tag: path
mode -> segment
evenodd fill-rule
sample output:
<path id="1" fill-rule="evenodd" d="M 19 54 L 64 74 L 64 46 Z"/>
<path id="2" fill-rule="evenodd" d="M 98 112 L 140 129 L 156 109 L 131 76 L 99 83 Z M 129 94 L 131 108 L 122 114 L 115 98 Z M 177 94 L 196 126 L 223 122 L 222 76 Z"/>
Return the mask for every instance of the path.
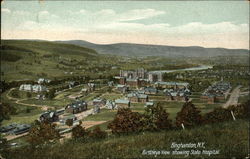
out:
<path id="1" fill-rule="evenodd" d="M 238 104 L 238 100 L 240 93 L 240 88 L 241 86 L 240 85 L 238 86 L 232 91 L 230 96 L 228 100 L 223 106 L 223 108 L 227 108 L 231 105 L 237 105 Z"/>
<path id="2" fill-rule="evenodd" d="M 47 110 L 49 109 L 47 108 L 52 108 L 53 110 L 54 107 L 46 105 L 39 105 L 33 104 L 23 103 L 20 101 L 29 100 L 27 99 L 32 99 L 32 98 L 18 99 L 18 98 L 11 97 L 9 94 L 11 91 L 15 89 L 16 88 L 11 88 L 6 95 L 6 97 L 10 100 L 15 100 L 13 101 L 17 104 L 28 106 L 36 107 L 41 108 L 41 109 L 46 111 Z M 35 99 L 34 97 L 33 100 L 34 99 Z"/>

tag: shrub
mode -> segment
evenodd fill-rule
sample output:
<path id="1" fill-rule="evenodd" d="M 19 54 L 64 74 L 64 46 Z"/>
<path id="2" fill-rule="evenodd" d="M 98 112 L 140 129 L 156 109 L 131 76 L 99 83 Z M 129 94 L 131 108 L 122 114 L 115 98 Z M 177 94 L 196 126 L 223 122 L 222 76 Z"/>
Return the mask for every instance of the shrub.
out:
<path id="1" fill-rule="evenodd" d="M 114 119 L 108 126 L 108 128 L 112 130 L 112 133 L 116 134 L 127 133 L 138 132 L 142 130 L 143 126 L 142 120 L 142 115 L 137 112 L 133 112 L 128 108 L 120 108 L 122 109 L 118 109 L 118 111 Z"/>
<path id="2" fill-rule="evenodd" d="M 27 140 L 30 144 L 35 145 L 37 145 L 45 143 L 52 141 L 53 141 L 60 138 L 60 135 L 58 130 L 56 130 L 56 124 L 53 124 L 46 121 L 45 122 L 41 122 L 37 120 L 36 120 L 34 124 L 31 128 L 29 132 L 29 134 Z"/>
<path id="3" fill-rule="evenodd" d="M 183 106 L 180 112 L 177 113 L 176 120 L 176 126 L 179 127 L 182 125 L 180 124 L 184 124 L 185 127 L 189 127 L 197 125 L 200 125 L 202 121 L 202 118 L 200 114 L 200 110 L 197 109 L 194 104 L 191 103 L 193 102 L 186 102 Z"/>
<path id="4" fill-rule="evenodd" d="M 75 126 L 72 130 L 72 138 L 76 139 L 77 138 L 83 138 L 87 136 L 88 136 L 89 132 L 85 130 L 86 129 L 81 126 L 81 122 L 79 125 Z"/>
<path id="5" fill-rule="evenodd" d="M 66 125 L 70 127 L 71 126 L 73 125 L 73 119 L 67 119 L 65 123 L 66 123 Z"/>
<path id="6" fill-rule="evenodd" d="M 89 133 L 89 137 L 96 139 L 101 139 L 106 137 L 107 135 L 107 133 L 106 132 L 101 130 L 99 126 L 98 126 L 94 128 L 92 132 Z"/>
<path id="7" fill-rule="evenodd" d="M 206 113 L 203 117 L 203 123 L 205 124 L 214 123 L 226 121 L 232 119 L 232 116 L 229 110 L 227 109 L 221 108 L 221 107 L 219 108 L 215 108 L 212 112 Z"/>
<path id="8" fill-rule="evenodd" d="M 145 113 L 144 113 L 142 121 L 143 121 L 143 129 L 145 130 L 149 130 L 151 131 L 165 129 L 170 129 L 172 126 L 171 120 L 168 119 L 169 114 L 166 111 L 162 106 L 158 105 L 154 106 L 149 106 L 145 109 Z"/>

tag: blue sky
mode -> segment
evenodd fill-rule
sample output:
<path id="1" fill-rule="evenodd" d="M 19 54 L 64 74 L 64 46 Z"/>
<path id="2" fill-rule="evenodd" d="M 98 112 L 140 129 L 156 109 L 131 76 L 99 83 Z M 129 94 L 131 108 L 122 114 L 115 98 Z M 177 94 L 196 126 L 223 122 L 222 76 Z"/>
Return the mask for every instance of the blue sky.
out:
<path id="1" fill-rule="evenodd" d="M 20 2 L 7 0 L 2 3 L 1 7 L 2 21 L 1 23 L 2 39 L 32 39 L 55 40 L 84 40 L 96 43 L 101 43 L 103 44 L 125 42 L 134 43 L 186 46 L 220 47 L 231 48 L 249 48 L 249 2 L 245 1 L 185 1 L 149 1 L 145 2 L 139 1 L 53 1 L 26 1 Z"/>

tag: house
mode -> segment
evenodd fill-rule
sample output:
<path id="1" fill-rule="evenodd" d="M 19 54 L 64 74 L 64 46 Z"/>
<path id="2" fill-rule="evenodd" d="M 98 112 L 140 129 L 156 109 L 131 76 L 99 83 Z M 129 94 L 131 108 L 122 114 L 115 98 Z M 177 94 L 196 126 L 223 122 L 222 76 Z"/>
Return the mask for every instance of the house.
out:
<path id="1" fill-rule="evenodd" d="M 96 105 L 100 106 L 100 107 L 105 105 L 106 104 L 106 100 L 105 99 L 97 98 L 93 100 L 93 105 L 96 106 Z"/>
<path id="2" fill-rule="evenodd" d="M 93 111 L 93 115 L 94 114 L 100 113 L 100 105 L 94 105 Z"/>
<path id="3" fill-rule="evenodd" d="M 115 102 L 116 106 L 118 109 L 121 108 L 129 108 L 130 106 L 130 101 L 127 99 L 116 99 Z"/>
<path id="4" fill-rule="evenodd" d="M 143 103 L 148 102 L 148 95 L 136 93 L 131 93 L 127 95 L 128 98 L 131 103 Z"/>
<path id="5" fill-rule="evenodd" d="M 70 104 L 68 104 L 65 108 L 65 112 L 74 114 L 87 110 L 87 103 L 84 101 L 78 101 L 74 102 Z"/>
<path id="6" fill-rule="evenodd" d="M 38 94 L 36 98 L 36 99 L 41 100 L 45 100 L 45 95 L 41 94 Z"/>
<path id="7" fill-rule="evenodd" d="M 115 106 L 115 102 L 108 100 L 107 101 L 105 105 L 106 108 L 109 109 L 115 109 L 116 107 Z"/>
<path id="8" fill-rule="evenodd" d="M 95 89 L 96 85 L 93 83 L 88 83 L 88 85 L 89 89 L 87 90 L 91 91 L 95 91 Z"/>
<path id="9" fill-rule="evenodd" d="M 83 95 L 87 95 L 89 90 L 87 88 L 83 88 L 82 87 L 81 92 Z"/>
<path id="10" fill-rule="evenodd" d="M 79 82 L 74 81 L 70 81 L 69 84 L 69 88 L 73 88 L 74 86 L 79 85 Z"/>
<path id="11" fill-rule="evenodd" d="M 47 111 L 49 112 L 45 112 L 41 114 L 39 118 L 41 122 L 47 121 L 50 122 L 54 122 L 58 120 L 59 118 L 55 111 Z"/>
<path id="12" fill-rule="evenodd" d="M 108 84 L 109 88 L 110 87 L 114 86 L 114 82 L 113 81 L 109 81 Z"/>
<path id="13" fill-rule="evenodd" d="M 149 95 L 153 95 L 157 94 L 158 90 L 156 88 L 152 87 L 147 87 L 143 90 L 145 90 L 145 94 Z"/>
<path id="14" fill-rule="evenodd" d="M 52 82 L 51 81 L 51 80 L 43 78 L 39 78 L 37 82 L 39 84 L 44 84 Z"/>
<path id="15" fill-rule="evenodd" d="M 125 85 L 118 84 L 116 88 L 118 88 L 116 89 L 122 93 L 126 93 L 128 91 L 128 87 Z"/>

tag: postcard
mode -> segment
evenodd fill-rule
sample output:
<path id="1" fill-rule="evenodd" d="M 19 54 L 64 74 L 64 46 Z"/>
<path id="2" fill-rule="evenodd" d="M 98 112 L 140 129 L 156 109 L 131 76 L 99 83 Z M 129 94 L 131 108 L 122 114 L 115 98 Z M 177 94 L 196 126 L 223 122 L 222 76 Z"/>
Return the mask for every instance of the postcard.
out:
<path id="1" fill-rule="evenodd" d="M 193 158 L 224 159 L 233 158 L 249 158 L 249 81 L 250 77 L 249 60 L 249 0 L 231 1 L 125 1 L 121 0 L 109 1 L 27 0 L 1 0 L 1 74 L 0 87 L 1 98 L 0 105 L 0 159 L 87 159 L 96 158 L 105 159 L 164 158 L 168 159 Z"/>

